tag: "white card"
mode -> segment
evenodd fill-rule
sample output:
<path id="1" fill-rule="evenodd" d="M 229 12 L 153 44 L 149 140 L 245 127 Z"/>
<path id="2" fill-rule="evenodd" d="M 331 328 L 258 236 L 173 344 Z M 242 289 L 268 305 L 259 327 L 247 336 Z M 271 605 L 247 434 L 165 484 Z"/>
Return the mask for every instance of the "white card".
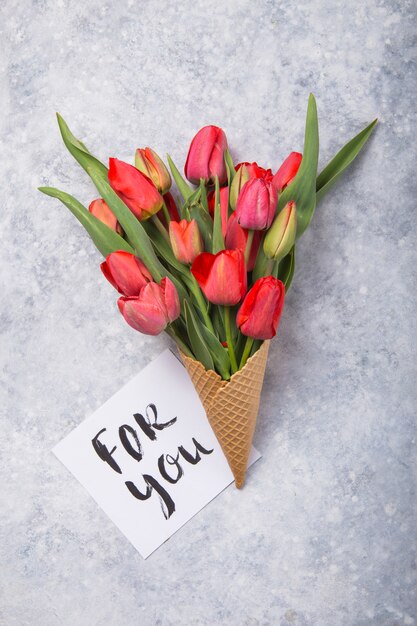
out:
<path id="1" fill-rule="evenodd" d="M 52 450 L 55 454 L 89 492 L 100 506 L 145 559 L 233 481 L 233 476 L 217 440 L 210 426 L 202 405 L 185 368 L 172 352 L 166 350 L 73 431 Z M 253 447 L 249 461 L 249 465 L 261 457 Z"/>

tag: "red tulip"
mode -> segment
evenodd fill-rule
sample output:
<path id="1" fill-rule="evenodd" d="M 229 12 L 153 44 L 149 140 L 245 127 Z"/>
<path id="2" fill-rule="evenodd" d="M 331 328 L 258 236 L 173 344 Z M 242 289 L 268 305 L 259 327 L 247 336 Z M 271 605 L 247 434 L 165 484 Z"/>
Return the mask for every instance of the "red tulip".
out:
<path id="1" fill-rule="evenodd" d="M 233 250 L 223 250 L 216 254 L 207 253 L 205 252 L 196 257 L 191 268 L 192 272 L 203 292 L 209 301 L 215 304 L 230 306 L 237 304 L 245 295 L 247 287 L 247 278 L 244 255 L 240 249 Z"/>
<path id="2" fill-rule="evenodd" d="M 133 166 L 114 158 L 109 158 L 109 164 L 108 179 L 112 188 L 130 209 L 139 220 L 146 220 L 161 209 L 163 202 L 162 197 L 151 180 L 137 169 Z"/>
<path id="3" fill-rule="evenodd" d="M 226 182 L 227 178 L 227 173 L 224 158 L 224 153 L 227 148 L 227 141 L 225 133 L 221 128 L 214 126 L 206 126 L 199 130 L 193 139 L 190 146 L 185 166 L 185 174 L 190 183 L 199 184 L 201 178 L 207 183 L 215 181 L 215 176 L 218 176 L 220 185 Z"/>
<path id="4" fill-rule="evenodd" d="M 99 199 L 94 200 L 90 203 L 89 208 L 90 213 L 99 220 L 114 231 L 123 236 L 123 230 L 116 217 L 107 204 L 104 200 L 99 198 Z"/>
<path id="5" fill-rule="evenodd" d="M 252 230 L 264 230 L 270 226 L 274 218 L 278 201 L 278 195 L 276 190 L 272 183 L 263 179 L 255 178 L 250 178 L 242 188 L 238 197 L 236 205 L 236 212 L 239 224 L 243 227 Z"/>
<path id="6" fill-rule="evenodd" d="M 220 201 L 220 210 L 223 238 L 226 234 L 228 217 L 229 193 L 229 189 L 226 185 L 226 187 L 221 187 L 219 191 Z M 214 217 L 215 203 L 215 191 L 210 191 L 207 196 L 208 205 L 209 211 L 211 216 Z"/>
<path id="7" fill-rule="evenodd" d="M 260 166 L 255 162 L 251 163 L 247 162 L 241 162 L 235 166 L 236 173 L 243 167 L 241 166 L 245 166 L 250 178 L 260 178 L 264 179 L 268 181 L 272 180 L 273 176 L 271 169 L 266 169 Z"/>
<path id="8" fill-rule="evenodd" d="M 138 296 L 142 288 L 152 281 L 152 277 L 148 270 L 141 260 L 132 254 L 125 251 L 117 251 L 108 255 L 100 267 L 104 275 L 117 291 L 126 296 Z"/>
<path id="9" fill-rule="evenodd" d="M 148 147 L 141 149 L 137 149 L 135 155 L 135 164 L 136 168 L 152 180 L 157 189 L 161 194 L 165 194 L 170 188 L 172 183 L 170 173 L 162 160 L 155 151 Z"/>
<path id="10" fill-rule="evenodd" d="M 236 318 L 236 323 L 241 332 L 245 335 L 252 338 L 260 340 L 265 340 L 273 338 L 276 334 L 277 328 L 284 304 L 285 296 L 285 288 L 283 283 L 279 280 L 272 276 L 267 276 L 258 279 L 246 295 L 244 300 L 238 311 Z"/>
<path id="11" fill-rule="evenodd" d="M 225 244 L 227 249 L 239 249 L 245 254 L 248 235 L 248 231 L 240 226 L 238 222 L 236 212 L 233 212 L 228 220 L 226 236 L 225 237 Z M 247 266 L 247 271 L 249 272 L 253 270 L 262 236 L 261 231 L 255 231 L 253 239 L 249 258 Z"/>
<path id="12" fill-rule="evenodd" d="M 296 175 L 298 171 L 302 158 L 302 154 L 297 152 L 292 152 L 285 160 L 280 167 L 276 173 L 273 178 L 273 183 L 279 193 L 293 180 Z"/>
<path id="13" fill-rule="evenodd" d="M 127 322 L 131 327 L 145 334 L 152 335 L 156 335 L 163 331 L 165 327 L 179 317 L 180 313 L 180 303 L 177 291 L 173 283 L 166 277 L 161 280 L 159 285 L 154 282 L 150 282 L 143 288 L 138 296 L 119 298 L 118 303 L 119 309 Z"/>
<path id="14" fill-rule="evenodd" d="M 198 255 L 202 253 L 203 249 L 203 243 L 196 220 L 194 218 L 189 222 L 185 219 L 178 222 L 171 221 L 169 227 L 169 235 L 173 251 L 176 259 L 181 262 L 187 264 L 191 264 Z"/>

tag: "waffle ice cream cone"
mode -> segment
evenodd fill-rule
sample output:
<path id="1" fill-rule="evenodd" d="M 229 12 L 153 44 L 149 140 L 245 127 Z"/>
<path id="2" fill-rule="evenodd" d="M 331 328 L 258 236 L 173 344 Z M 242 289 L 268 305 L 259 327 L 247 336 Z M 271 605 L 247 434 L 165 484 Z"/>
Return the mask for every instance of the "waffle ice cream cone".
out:
<path id="1" fill-rule="evenodd" d="M 186 356 L 180 352 L 181 357 L 203 405 L 212 428 L 220 444 L 235 478 L 236 487 L 241 488 L 244 484 L 246 470 L 256 423 L 269 348 L 269 341 L 264 341 L 260 348 L 247 362 L 243 368 L 234 374 L 229 381 L 225 381 L 215 372 L 211 370 L 207 371 L 200 362 Z"/>

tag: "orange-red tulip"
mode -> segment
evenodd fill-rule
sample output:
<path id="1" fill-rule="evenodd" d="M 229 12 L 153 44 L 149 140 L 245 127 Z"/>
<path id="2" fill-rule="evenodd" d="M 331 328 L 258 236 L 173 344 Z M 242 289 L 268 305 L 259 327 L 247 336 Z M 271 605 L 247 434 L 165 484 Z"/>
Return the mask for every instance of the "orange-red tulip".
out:
<path id="1" fill-rule="evenodd" d="M 300 166 L 302 158 L 302 154 L 297 152 L 292 152 L 284 161 L 276 173 L 273 178 L 273 183 L 279 193 L 293 180 L 296 175 Z"/>
<path id="2" fill-rule="evenodd" d="M 202 253 L 203 249 L 203 243 L 196 220 L 193 219 L 189 222 L 185 219 L 178 222 L 171 221 L 169 227 L 169 236 L 174 254 L 177 260 L 185 264 L 191 264 L 198 255 Z"/>
<path id="3" fill-rule="evenodd" d="M 216 254 L 207 253 L 203 253 L 196 257 L 191 268 L 192 272 L 203 292 L 209 301 L 215 304 L 230 306 L 237 304 L 244 297 L 247 287 L 247 277 L 244 256 L 243 252 L 238 249 L 233 250 L 223 250 Z"/>
<path id="4" fill-rule="evenodd" d="M 141 260 L 132 254 L 125 251 L 117 251 L 108 255 L 100 267 L 104 275 L 117 291 L 126 296 L 137 296 L 143 287 L 153 279 L 151 275 Z"/>
<path id="5" fill-rule="evenodd" d="M 161 209 L 163 203 L 163 199 L 151 179 L 138 170 L 136 167 L 114 158 L 109 158 L 109 164 L 108 179 L 112 188 L 125 203 L 139 220 L 146 220 Z"/>
<path id="6" fill-rule="evenodd" d="M 92 201 L 89 206 L 89 212 L 93 215 L 103 223 L 114 231 L 123 236 L 123 230 L 116 217 L 107 204 L 103 199 L 99 198 Z"/>
<path id="7" fill-rule="evenodd" d="M 253 286 L 248 292 L 236 316 L 236 324 L 242 333 L 249 337 L 260 340 L 265 340 L 273 338 L 276 334 L 277 328 L 284 304 L 285 296 L 285 288 L 283 283 L 279 280 L 272 276 L 267 276 L 258 279 Z"/>

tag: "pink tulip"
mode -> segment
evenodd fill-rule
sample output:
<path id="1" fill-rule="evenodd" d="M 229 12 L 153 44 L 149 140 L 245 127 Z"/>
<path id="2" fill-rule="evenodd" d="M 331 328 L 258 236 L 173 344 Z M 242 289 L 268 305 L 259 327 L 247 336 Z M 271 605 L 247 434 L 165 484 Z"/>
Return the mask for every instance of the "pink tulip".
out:
<path id="1" fill-rule="evenodd" d="M 261 178 L 251 178 L 243 186 L 239 194 L 236 205 L 236 212 L 239 224 L 244 228 L 251 230 L 264 230 L 270 226 L 274 218 L 278 201 L 278 194 L 273 184 Z"/>
<path id="2" fill-rule="evenodd" d="M 297 152 L 292 152 L 285 160 L 280 167 L 274 176 L 272 181 L 278 192 L 280 192 L 293 180 L 297 173 L 302 159 L 302 154 Z"/>
<path id="3" fill-rule="evenodd" d="M 196 220 L 194 218 L 189 222 L 185 219 L 178 222 L 171 221 L 169 227 L 169 235 L 173 251 L 176 259 L 185 264 L 191 264 L 198 255 L 203 252 L 203 243 Z"/>
<path id="4" fill-rule="evenodd" d="M 107 204 L 103 199 L 99 198 L 92 201 L 89 206 L 89 210 L 92 215 L 98 219 L 103 223 L 114 231 L 123 236 L 123 230 L 116 217 Z"/>
<path id="5" fill-rule="evenodd" d="M 190 146 L 185 166 L 185 174 L 188 180 L 195 184 L 199 184 L 201 178 L 207 183 L 213 183 L 218 175 L 220 186 L 227 181 L 227 173 L 224 158 L 224 153 L 227 148 L 227 141 L 225 133 L 221 128 L 211 125 L 201 128 L 193 139 Z"/>
<path id="6" fill-rule="evenodd" d="M 132 254 L 125 251 L 117 251 L 108 255 L 100 267 L 104 275 L 117 291 L 125 296 L 137 296 L 143 287 L 147 285 L 153 278 L 141 260 Z"/>
<path id="7" fill-rule="evenodd" d="M 140 221 L 146 220 L 160 210 L 163 204 L 163 199 L 151 179 L 146 176 L 135 167 L 129 164 L 114 158 L 109 158 L 109 165 L 108 178 L 111 187 L 118 195 Z"/>
<path id="8" fill-rule="evenodd" d="M 215 304 L 230 306 L 237 304 L 245 295 L 247 286 L 247 276 L 245 264 L 244 255 L 240 249 L 234 250 L 223 250 L 216 254 L 207 253 L 203 253 L 196 257 L 191 268 L 192 272 L 203 292 L 209 301 Z"/>
<path id="9" fill-rule="evenodd" d="M 180 313 L 180 303 L 178 294 L 176 288 L 169 278 L 164 277 L 159 285 L 154 282 L 150 282 L 143 288 L 138 296 L 119 298 L 118 303 L 119 309 L 127 322 L 131 327 L 145 334 L 152 335 L 157 335 L 163 331 L 169 324 L 179 317 Z"/>
<path id="10" fill-rule="evenodd" d="M 273 338 L 276 334 L 277 328 L 284 304 L 285 294 L 285 288 L 283 283 L 279 280 L 272 276 L 267 276 L 257 280 L 247 294 L 236 316 L 236 325 L 245 336 L 260 340 L 265 340 Z"/>

